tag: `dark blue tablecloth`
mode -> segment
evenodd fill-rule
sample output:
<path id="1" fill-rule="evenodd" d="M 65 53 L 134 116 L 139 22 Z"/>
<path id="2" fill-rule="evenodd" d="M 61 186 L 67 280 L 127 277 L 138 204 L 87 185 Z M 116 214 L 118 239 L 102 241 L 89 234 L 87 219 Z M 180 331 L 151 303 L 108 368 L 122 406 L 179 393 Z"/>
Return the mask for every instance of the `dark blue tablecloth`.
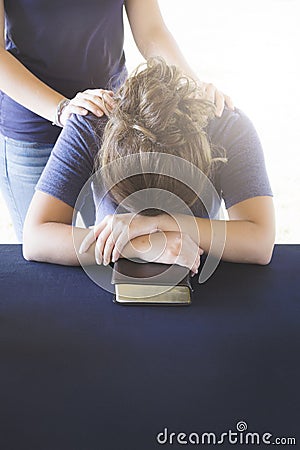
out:
<path id="1" fill-rule="evenodd" d="M 194 290 L 191 307 L 122 306 L 112 303 L 112 295 L 102 290 L 88 278 L 81 268 L 77 268 L 23 261 L 19 245 L 1 245 L 0 254 L 0 450 L 140 450 L 213 447 L 208 445 L 158 443 L 156 436 L 166 428 L 168 433 L 198 433 L 212 432 L 218 435 L 236 429 L 237 423 L 244 420 L 250 432 L 272 434 L 271 442 L 277 437 L 296 437 L 300 449 L 299 416 L 299 389 L 300 245 L 277 245 L 270 266 L 241 265 L 222 262 L 212 277 L 203 286 L 193 280 Z M 251 445 L 231 444 L 227 441 L 219 448 L 259 448 Z"/>

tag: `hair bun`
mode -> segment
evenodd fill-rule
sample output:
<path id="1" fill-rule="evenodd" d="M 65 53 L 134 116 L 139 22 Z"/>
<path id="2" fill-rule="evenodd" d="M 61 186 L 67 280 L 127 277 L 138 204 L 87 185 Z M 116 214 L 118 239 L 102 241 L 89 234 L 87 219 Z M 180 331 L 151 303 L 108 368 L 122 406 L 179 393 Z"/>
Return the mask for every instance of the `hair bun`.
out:
<path id="1" fill-rule="evenodd" d="M 171 181 L 153 174 L 142 173 L 133 180 L 127 180 L 128 169 L 120 157 L 136 154 L 140 159 L 141 170 L 145 167 L 144 160 L 153 152 L 172 154 L 184 159 L 201 170 L 204 174 L 208 174 L 213 162 L 222 158 L 212 158 L 210 145 L 206 133 L 206 126 L 209 119 L 213 116 L 214 108 L 213 104 L 204 100 L 195 81 L 186 76 L 175 66 L 169 66 L 162 58 L 152 58 L 137 68 L 115 95 L 115 106 L 112 111 L 104 131 L 101 151 L 99 152 L 98 167 L 102 167 L 113 161 L 116 173 L 107 172 L 107 185 L 113 185 L 112 181 L 120 175 L 119 179 L 125 179 L 122 183 L 114 186 L 112 192 L 113 197 L 119 202 L 135 191 L 153 187 L 164 189 L 168 189 L 179 196 L 183 196 L 190 206 L 196 199 L 195 195 L 185 195 L 183 187 Z"/>

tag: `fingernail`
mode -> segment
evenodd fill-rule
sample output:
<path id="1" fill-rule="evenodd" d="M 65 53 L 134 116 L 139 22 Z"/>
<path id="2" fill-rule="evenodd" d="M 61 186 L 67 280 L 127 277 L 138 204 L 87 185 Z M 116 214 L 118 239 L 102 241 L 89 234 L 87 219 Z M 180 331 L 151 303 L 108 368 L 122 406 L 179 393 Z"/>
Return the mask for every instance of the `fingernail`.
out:
<path id="1" fill-rule="evenodd" d="M 96 262 L 99 266 L 100 264 L 101 266 L 102 262 L 101 258 L 96 257 Z"/>
<path id="2" fill-rule="evenodd" d="M 82 245 L 79 249 L 79 254 L 81 254 L 85 253 L 85 247 L 83 246 Z"/>
<path id="3" fill-rule="evenodd" d="M 120 254 L 116 252 L 116 254 L 115 252 L 112 256 L 112 262 L 114 262 L 118 259 L 119 255 Z"/>
<path id="4" fill-rule="evenodd" d="M 102 117 L 103 116 L 103 112 L 101 110 L 97 110 L 96 112 L 98 117 Z"/>

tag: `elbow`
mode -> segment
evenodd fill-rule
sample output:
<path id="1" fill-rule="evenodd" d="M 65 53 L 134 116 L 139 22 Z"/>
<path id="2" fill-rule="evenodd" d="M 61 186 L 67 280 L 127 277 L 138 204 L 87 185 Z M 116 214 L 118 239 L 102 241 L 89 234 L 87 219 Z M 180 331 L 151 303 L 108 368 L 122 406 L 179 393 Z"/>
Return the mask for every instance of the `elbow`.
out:
<path id="1" fill-rule="evenodd" d="M 273 219 L 267 226 L 259 230 L 260 232 L 253 235 L 254 238 L 251 245 L 254 251 L 253 254 L 255 260 L 253 262 L 256 264 L 264 266 L 268 265 L 271 262 L 275 243 L 275 238 L 276 234 L 275 223 Z"/>
<path id="2" fill-rule="evenodd" d="M 30 243 L 28 239 L 28 233 L 25 232 L 25 226 L 23 230 L 23 235 L 22 250 L 23 258 L 28 261 L 29 261 L 33 260 L 30 249 Z"/>
<path id="3" fill-rule="evenodd" d="M 36 259 L 34 253 L 34 247 L 32 244 L 32 242 L 24 237 L 23 239 L 22 250 L 23 258 L 28 261 L 33 261 Z"/>
<path id="4" fill-rule="evenodd" d="M 22 246 L 22 250 L 23 258 L 28 261 L 31 261 L 31 258 L 29 253 L 23 242 Z"/>
<path id="5" fill-rule="evenodd" d="M 261 245 L 256 254 L 254 263 L 260 265 L 264 265 L 262 266 L 268 265 L 271 261 L 273 253 L 274 245 L 274 240 L 272 240 L 272 242 L 267 243 L 265 242 Z"/>
<path id="6" fill-rule="evenodd" d="M 265 266 L 269 264 L 270 263 L 272 258 L 272 254 L 273 252 L 269 253 L 266 253 L 259 256 L 255 262 L 256 264 Z"/>
<path id="7" fill-rule="evenodd" d="M 32 251 L 30 247 L 23 242 L 22 249 L 23 258 L 28 261 L 35 261 L 34 253 Z"/>
<path id="8" fill-rule="evenodd" d="M 29 225 L 27 221 L 25 220 L 23 231 L 23 235 L 22 252 L 24 259 L 28 261 L 37 261 L 38 259 L 38 254 L 37 250 L 39 246 L 37 242 L 38 230 L 33 229 L 33 227 Z"/>

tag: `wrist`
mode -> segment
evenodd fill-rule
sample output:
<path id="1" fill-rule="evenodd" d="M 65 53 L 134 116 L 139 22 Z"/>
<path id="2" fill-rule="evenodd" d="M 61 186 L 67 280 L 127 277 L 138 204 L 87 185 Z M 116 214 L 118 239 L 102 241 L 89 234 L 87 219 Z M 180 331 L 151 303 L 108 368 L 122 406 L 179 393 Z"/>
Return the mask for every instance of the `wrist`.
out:
<path id="1" fill-rule="evenodd" d="M 157 216 L 157 229 L 163 231 L 177 231 L 180 229 L 179 228 L 175 219 L 176 218 L 172 216 L 167 213 L 164 213 Z"/>
<path id="2" fill-rule="evenodd" d="M 64 99 L 61 99 L 56 108 L 56 109 L 53 122 L 51 123 L 54 125 L 61 127 L 65 126 L 64 125 L 61 120 L 61 117 L 64 110 L 69 104 L 70 102 L 70 100 L 66 98 L 62 98 Z"/>
<path id="3" fill-rule="evenodd" d="M 149 241 L 149 235 L 143 235 L 135 238 L 126 244 L 122 251 L 121 257 L 129 259 L 134 258 L 141 258 L 142 260 L 142 254 L 148 251 L 151 247 L 151 245 Z"/>

